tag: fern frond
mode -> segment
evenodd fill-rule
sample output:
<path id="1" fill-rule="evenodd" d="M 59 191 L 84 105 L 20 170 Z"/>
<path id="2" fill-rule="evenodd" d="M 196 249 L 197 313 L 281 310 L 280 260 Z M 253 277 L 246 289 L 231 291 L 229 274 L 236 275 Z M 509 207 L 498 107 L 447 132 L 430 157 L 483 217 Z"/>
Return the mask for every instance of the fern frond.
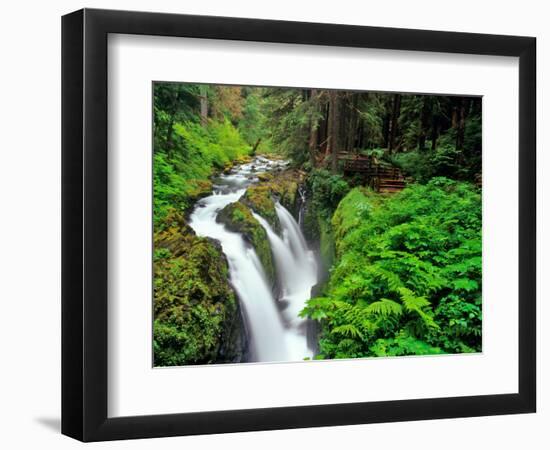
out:
<path id="1" fill-rule="evenodd" d="M 401 316 L 403 309 L 401 305 L 394 301 L 389 299 L 380 299 L 382 300 L 371 303 L 366 309 L 368 313 L 376 315 L 385 317 L 392 316 Z"/>
<path id="2" fill-rule="evenodd" d="M 347 337 L 363 339 L 363 335 L 360 330 L 356 328 L 353 324 L 345 324 L 336 327 L 331 330 L 332 335 L 333 334 L 338 334 Z"/>
<path id="3" fill-rule="evenodd" d="M 402 287 L 398 289 L 401 299 L 406 311 L 411 312 L 418 312 L 424 310 L 422 309 L 431 305 L 431 304 L 425 297 L 421 296 L 416 296 L 410 289 Z"/>

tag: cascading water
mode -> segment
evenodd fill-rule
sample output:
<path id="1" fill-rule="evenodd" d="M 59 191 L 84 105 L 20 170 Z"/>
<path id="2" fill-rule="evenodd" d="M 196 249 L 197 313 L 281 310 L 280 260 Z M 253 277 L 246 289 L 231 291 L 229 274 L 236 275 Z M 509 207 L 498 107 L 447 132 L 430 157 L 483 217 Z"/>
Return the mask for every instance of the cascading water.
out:
<path id="1" fill-rule="evenodd" d="M 198 202 L 190 218 L 190 225 L 198 235 L 210 237 L 219 241 L 228 260 L 231 282 L 238 296 L 244 310 L 249 332 L 249 342 L 248 361 L 262 362 L 279 361 L 295 361 L 312 356 L 312 350 L 308 348 L 305 326 L 306 322 L 297 315 L 310 297 L 311 288 L 317 281 L 317 273 L 314 255 L 308 248 L 298 225 L 290 213 L 280 204 L 276 203 L 276 211 L 282 228 L 282 237 L 278 236 L 261 216 L 254 214 L 254 216 L 266 230 L 275 260 L 281 292 L 281 299 L 275 300 L 261 263 L 254 249 L 249 247 L 239 233 L 228 231 L 223 224 L 215 222 L 219 211 L 232 202 L 238 201 L 250 184 L 259 181 L 254 174 L 267 171 L 286 164 L 258 157 L 251 163 L 242 165 L 221 176 L 214 187 L 214 193 Z"/>
<path id="2" fill-rule="evenodd" d="M 279 237 L 266 220 L 257 214 L 253 215 L 265 229 L 269 239 L 276 265 L 278 278 L 282 293 L 279 301 L 283 308 L 282 313 L 288 336 L 291 341 L 291 349 L 294 354 L 293 359 L 298 359 L 299 355 L 311 357 L 312 352 L 307 343 L 306 321 L 297 316 L 310 296 L 312 286 L 317 282 L 316 262 L 313 254 L 306 246 L 303 236 L 291 214 L 283 206 L 276 204 L 276 211 L 281 225 L 283 237 Z"/>
<path id="3" fill-rule="evenodd" d="M 303 225 L 304 217 L 304 208 L 306 200 L 306 194 L 304 189 L 301 185 L 298 188 L 298 193 L 300 197 L 300 206 L 298 214 L 299 218 L 298 219 L 298 225 L 300 229 Z"/>

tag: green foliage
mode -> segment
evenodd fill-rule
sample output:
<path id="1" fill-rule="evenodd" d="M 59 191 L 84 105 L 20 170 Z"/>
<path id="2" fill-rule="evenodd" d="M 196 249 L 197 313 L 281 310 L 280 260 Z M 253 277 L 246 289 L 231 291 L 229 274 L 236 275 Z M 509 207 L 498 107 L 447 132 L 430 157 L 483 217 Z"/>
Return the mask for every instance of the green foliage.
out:
<path id="1" fill-rule="evenodd" d="M 221 170 L 232 161 L 249 153 L 250 148 L 244 141 L 235 127 L 228 121 L 221 122 L 211 122 L 209 126 L 205 128 L 194 122 L 177 123 L 173 124 L 173 148 L 169 151 L 160 146 L 155 148 L 153 166 L 154 218 L 156 226 L 161 226 L 162 219 L 166 216 L 169 208 L 175 208 L 180 211 L 187 209 L 197 198 L 209 194 L 212 188 L 209 178 L 215 170 Z"/>
<path id="2" fill-rule="evenodd" d="M 335 175 L 324 169 L 317 169 L 312 171 L 307 179 L 307 186 L 309 193 L 310 201 L 304 219 L 304 232 L 309 241 L 319 241 L 320 254 L 325 267 L 331 267 L 335 254 L 335 242 L 333 234 L 333 228 L 330 223 L 330 219 L 340 200 L 351 190 L 349 185 L 342 175 Z"/>
<path id="3" fill-rule="evenodd" d="M 387 159 L 417 181 L 426 182 L 433 177 L 440 176 L 462 180 L 473 180 L 477 174 L 481 172 L 481 118 L 477 116 L 467 118 L 465 125 L 464 150 L 456 149 L 456 130 L 452 128 L 446 133 L 441 136 L 435 149 L 428 149 L 422 150 L 416 149 L 406 152 L 396 153 Z"/>
<path id="4" fill-rule="evenodd" d="M 442 176 L 461 179 L 467 179 L 473 176 L 477 169 L 476 167 L 468 168 L 463 165 L 460 160 L 461 152 L 452 145 L 443 145 L 433 150 L 418 151 L 418 150 L 403 153 L 399 153 L 395 155 L 390 159 L 392 163 L 403 170 L 408 175 L 413 177 L 416 181 L 425 182 L 435 176 Z"/>
<path id="5" fill-rule="evenodd" d="M 264 90 L 264 108 L 267 119 L 265 126 L 270 130 L 270 137 L 273 147 L 288 157 L 297 165 L 301 165 L 307 161 L 308 157 L 307 148 L 310 126 L 320 120 L 320 113 L 317 109 L 315 103 L 310 101 L 306 98 L 304 90 L 298 89 L 282 89 L 272 88 Z"/>
<path id="6" fill-rule="evenodd" d="M 245 100 L 243 113 L 243 117 L 239 122 L 238 127 L 239 131 L 245 140 L 249 145 L 254 146 L 259 143 L 256 153 L 261 154 L 272 153 L 274 149 L 273 150 L 269 128 L 267 125 L 268 119 L 265 113 L 266 109 L 266 100 L 262 97 L 262 88 L 244 88 Z"/>
<path id="7" fill-rule="evenodd" d="M 153 210 L 154 214 L 154 364 L 162 366 L 237 361 L 241 359 L 245 347 L 240 312 L 235 295 L 230 285 L 227 263 L 221 249 L 207 239 L 197 237 L 185 223 L 183 215 L 197 199 L 212 192 L 211 176 L 249 154 L 251 148 L 233 123 L 242 117 L 240 89 L 175 83 L 154 83 L 154 98 Z M 200 114 L 200 102 L 206 98 L 210 114 L 206 121 Z"/>
<path id="8" fill-rule="evenodd" d="M 322 358 L 348 358 L 364 356 L 391 356 L 415 354 L 455 353 L 481 350 L 481 200 L 478 191 L 467 183 L 454 182 L 444 178 L 435 178 L 425 185 L 414 185 L 390 197 L 382 197 L 363 188 L 354 188 L 341 201 L 332 218 L 336 250 L 336 260 L 323 296 L 311 299 L 301 314 L 321 323 L 320 353 Z"/>
<path id="9" fill-rule="evenodd" d="M 392 356 L 424 355 L 439 354 L 444 353 L 440 348 L 431 346 L 425 342 L 401 332 L 395 338 L 383 339 L 377 339 L 371 349 L 374 355 L 379 357 Z"/>
<path id="10" fill-rule="evenodd" d="M 178 83 L 154 83 L 153 86 L 154 138 L 156 147 L 167 139 L 169 134 L 170 124 L 177 122 L 193 121 L 197 119 L 196 111 L 199 106 L 200 90 L 199 85 Z"/>
<path id="11" fill-rule="evenodd" d="M 165 366 L 219 362 L 238 360 L 241 356 L 242 348 L 237 344 L 241 337 L 235 333 L 233 324 L 240 320 L 238 305 L 234 292 L 228 283 L 228 266 L 220 247 L 215 245 L 207 239 L 195 236 L 178 213 L 172 212 L 166 217 L 166 227 L 155 234 L 154 273 L 154 366 Z"/>
<path id="12" fill-rule="evenodd" d="M 301 169 L 309 171 L 307 182 L 309 200 L 303 222 L 308 239 L 319 243 L 320 252 L 330 276 L 320 296 L 310 300 L 301 314 L 321 323 L 319 358 L 342 358 L 468 352 L 481 351 L 481 203 L 479 190 L 471 185 L 449 180 L 477 180 L 481 171 L 481 101 L 473 98 L 374 93 L 339 92 L 336 96 L 327 90 L 261 88 L 170 83 L 153 83 L 153 154 L 155 307 L 154 340 L 156 366 L 240 360 L 243 349 L 238 303 L 228 281 L 227 264 L 219 246 L 193 234 L 182 217 L 198 198 L 212 192 L 211 176 L 250 154 L 254 146 L 256 152 L 279 152 L 290 158 L 295 171 L 264 177 L 259 184 L 249 187 L 240 202 L 227 206 L 218 217 L 227 227 L 242 234 L 256 250 L 270 280 L 275 279 L 271 250 L 265 232 L 251 214 L 251 209 L 265 218 L 277 232 L 281 230 L 274 206 L 276 200 L 295 213 L 298 184 L 303 181 Z M 412 180 L 426 185 L 413 185 L 395 195 L 378 195 L 361 186 L 365 181 L 363 174 L 350 178 L 327 171 L 331 152 L 359 153 L 399 167 Z M 330 134 L 334 123 L 340 124 L 335 136 Z"/>
<path id="13" fill-rule="evenodd" d="M 370 93 L 365 93 L 359 97 L 358 111 L 360 119 L 364 122 L 365 136 L 365 142 L 375 146 L 377 145 L 375 143 L 381 144 L 384 140 L 384 122 L 386 114 L 386 98 L 380 94 Z"/>
<path id="14" fill-rule="evenodd" d="M 312 195 L 312 207 L 320 214 L 329 217 L 336 208 L 341 199 L 345 196 L 350 189 L 349 185 L 344 179 L 342 175 L 332 174 L 329 171 L 322 169 L 313 170 L 308 178 L 308 185 Z"/>

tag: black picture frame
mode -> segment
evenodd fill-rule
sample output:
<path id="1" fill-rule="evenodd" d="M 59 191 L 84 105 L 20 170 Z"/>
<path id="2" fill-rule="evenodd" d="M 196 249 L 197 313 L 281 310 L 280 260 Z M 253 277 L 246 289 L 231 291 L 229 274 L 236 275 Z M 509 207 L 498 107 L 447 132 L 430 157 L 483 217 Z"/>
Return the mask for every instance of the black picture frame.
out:
<path id="1" fill-rule="evenodd" d="M 62 433 L 83 441 L 92 441 L 339 425 L 536 412 L 536 402 L 536 38 L 478 34 L 232 18 L 84 9 L 62 17 Z M 107 193 L 107 38 L 109 33 L 183 37 L 436 52 L 519 57 L 519 293 L 519 386 L 518 393 L 474 396 L 272 408 L 108 418 L 107 343 Z"/>

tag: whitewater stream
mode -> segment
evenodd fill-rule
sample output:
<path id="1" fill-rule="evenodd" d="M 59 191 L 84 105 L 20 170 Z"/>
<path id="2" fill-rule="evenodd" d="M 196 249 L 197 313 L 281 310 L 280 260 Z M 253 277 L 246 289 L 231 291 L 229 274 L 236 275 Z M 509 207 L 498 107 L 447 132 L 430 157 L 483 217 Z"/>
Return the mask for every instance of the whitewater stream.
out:
<path id="1" fill-rule="evenodd" d="M 259 156 L 249 163 L 234 167 L 228 174 L 223 174 L 215 181 L 213 194 L 198 201 L 190 218 L 190 225 L 198 235 L 213 238 L 220 242 L 229 264 L 230 281 L 237 294 L 244 312 L 249 339 L 247 362 L 297 361 L 313 356 L 313 351 L 308 345 L 306 320 L 299 318 L 298 314 L 310 297 L 311 287 L 317 283 L 317 266 L 313 252 L 309 249 L 297 222 L 285 207 L 276 202 L 276 212 L 281 225 L 281 235 L 277 234 L 264 218 L 253 212 L 254 216 L 266 231 L 276 267 L 280 295 L 275 298 L 261 263 L 254 249 L 248 245 L 240 234 L 227 230 L 223 224 L 216 222 L 217 214 L 228 204 L 238 201 L 250 184 L 259 182 L 256 174 L 268 172 L 287 165 L 286 161 L 273 161 Z"/>

